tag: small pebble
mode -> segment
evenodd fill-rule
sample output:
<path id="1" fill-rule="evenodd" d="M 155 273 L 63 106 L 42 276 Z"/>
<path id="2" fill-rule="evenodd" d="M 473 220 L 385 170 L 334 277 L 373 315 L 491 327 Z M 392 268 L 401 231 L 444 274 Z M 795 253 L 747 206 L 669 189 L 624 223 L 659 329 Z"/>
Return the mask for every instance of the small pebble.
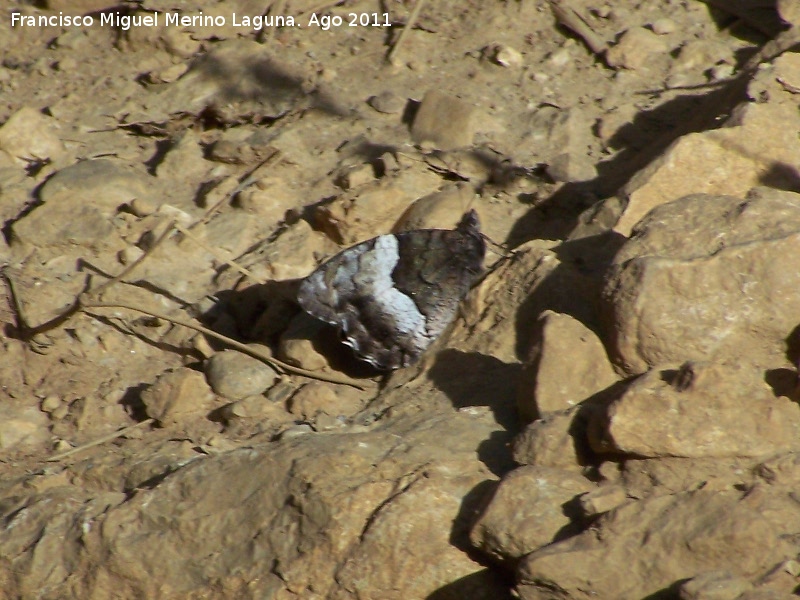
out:
<path id="1" fill-rule="evenodd" d="M 676 30 L 677 27 L 675 22 L 670 19 L 666 18 L 656 19 L 651 25 L 651 28 L 653 32 L 659 35 L 664 35 L 672 33 Z"/>
<path id="2" fill-rule="evenodd" d="M 472 144 L 475 131 L 476 111 L 472 105 L 456 97 L 435 89 L 427 92 L 420 105 L 412 126 L 412 136 L 415 142 L 422 146 L 427 142 L 440 150 L 450 150 L 461 147 L 466 147 Z"/>
<path id="3" fill-rule="evenodd" d="M 53 447 L 54 452 L 59 453 L 71 450 L 74 447 L 69 442 L 63 439 L 58 439 Z"/>
<path id="4" fill-rule="evenodd" d="M 60 406 L 55 409 L 50 413 L 50 417 L 54 420 L 58 421 L 62 420 L 68 416 L 69 412 L 69 406 L 63 402 Z"/>
<path id="5" fill-rule="evenodd" d="M 379 94 L 371 97 L 367 100 L 367 104 L 379 113 L 390 114 L 400 113 L 404 108 L 407 101 L 390 91 L 386 90 Z"/>
<path id="6" fill-rule="evenodd" d="M 523 57 L 521 53 L 512 47 L 502 44 L 497 44 L 489 48 L 488 54 L 489 58 L 495 63 L 504 67 L 518 67 L 522 65 L 523 61 Z"/>
<path id="7" fill-rule="evenodd" d="M 234 350 L 225 350 L 214 355 L 206 362 L 205 367 L 206 378 L 214 392 L 232 400 L 236 400 L 260 394 L 273 384 L 277 378 L 277 374 L 270 366 L 255 358 Z"/>
<path id="8" fill-rule="evenodd" d="M 154 202 L 148 199 L 140 198 L 134 198 L 128 205 L 131 212 L 136 216 L 140 218 L 154 213 L 158 209 Z"/>
<path id="9" fill-rule="evenodd" d="M 117 257 L 121 265 L 127 265 L 131 264 L 140 258 L 145 252 L 139 248 L 135 246 L 129 246 L 122 249 L 118 252 Z"/>
<path id="10" fill-rule="evenodd" d="M 735 70 L 733 65 L 726 63 L 723 63 L 716 65 L 710 70 L 710 74 L 711 78 L 715 81 L 719 81 L 728 79 L 732 77 Z"/>
<path id="11" fill-rule="evenodd" d="M 61 406 L 61 398 L 54 395 L 50 395 L 43 400 L 41 404 L 41 411 L 48 413 L 53 413 L 57 408 Z"/>

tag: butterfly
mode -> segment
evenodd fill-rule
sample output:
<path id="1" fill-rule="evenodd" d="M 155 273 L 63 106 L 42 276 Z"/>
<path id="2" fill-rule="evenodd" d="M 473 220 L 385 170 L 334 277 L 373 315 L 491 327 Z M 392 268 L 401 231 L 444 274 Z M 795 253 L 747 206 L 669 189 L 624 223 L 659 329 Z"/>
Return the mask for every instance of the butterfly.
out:
<path id="1" fill-rule="evenodd" d="M 464 214 L 455 230 L 423 229 L 379 236 L 345 249 L 322 264 L 301 282 L 297 296 L 300 306 L 312 316 L 338 328 L 345 344 L 351 347 L 359 358 L 382 370 L 393 370 L 413 364 L 455 318 L 460 303 L 482 274 L 486 248 L 477 213 L 472 210 Z"/>

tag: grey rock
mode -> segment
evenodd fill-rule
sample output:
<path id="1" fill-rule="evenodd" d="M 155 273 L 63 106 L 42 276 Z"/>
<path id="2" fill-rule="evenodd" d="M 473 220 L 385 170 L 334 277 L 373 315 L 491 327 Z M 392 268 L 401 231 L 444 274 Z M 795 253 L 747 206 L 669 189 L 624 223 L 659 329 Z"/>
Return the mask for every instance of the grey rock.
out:
<path id="1" fill-rule="evenodd" d="M 215 393 L 232 400 L 236 400 L 260 394 L 273 384 L 279 375 L 270 366 L 255 358 L 234 350 L 225 350 L 212 356 L 205 364 L 205 371 L 208 382 Z"/>

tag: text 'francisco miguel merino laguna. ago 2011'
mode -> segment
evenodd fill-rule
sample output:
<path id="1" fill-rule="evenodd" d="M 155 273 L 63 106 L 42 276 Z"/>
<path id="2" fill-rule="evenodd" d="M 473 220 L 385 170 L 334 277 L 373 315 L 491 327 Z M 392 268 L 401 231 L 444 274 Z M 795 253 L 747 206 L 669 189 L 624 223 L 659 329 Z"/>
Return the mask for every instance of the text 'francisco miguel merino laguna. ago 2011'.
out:
<path id="1" fill-rule="evenodd" d="M 228 25 L 257 30 L 266 27 L 291 27 L 302 25 L 294 16 L 286 15 L 250 16 L 233 13 L 228 17 L 221 15 L 206 15 L 202 13 L 187 15 L 176 12 L 152 13 L 131 15 L 116 13 L 104 13 L 97 17 L 89 15 L 66 15 L 62 12 L 46 15 L 25 15 L 14 11 L 11 15 L 11 27 L 91 27 L 98 21 L 100 26 L 110 26 L 128 30 L 133 27 L 152 27 L 167 26 L 190 27 L 223 27 Z M 349 13 L 345 16 L 333 15 L 319 15 L 313 13 L 308 16 L 306 27 L 316 27 L 324 30 L 345 25 L 352 27 L 357 26 L 387 27 L 392 25 L 388 13 Z"/>

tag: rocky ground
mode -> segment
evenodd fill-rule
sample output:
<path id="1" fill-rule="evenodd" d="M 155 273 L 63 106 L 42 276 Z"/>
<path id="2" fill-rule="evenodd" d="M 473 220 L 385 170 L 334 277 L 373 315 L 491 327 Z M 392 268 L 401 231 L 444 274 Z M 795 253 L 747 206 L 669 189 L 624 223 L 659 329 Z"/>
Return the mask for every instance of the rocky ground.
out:
<path id="1" fill-rule="evenodd" d="M 3 598 L 548 599 L 759 599 L 792 597 L 800 584 L 800 414 L 796 364 L 800 356 L 800 54 L 800 12 L 793 1 L 586 0 L 459 2 L 139 0 L 114 9 L 121 17 L 161 16 L 159 24 L 100 23 L 111 3 L 103 0 L 47 0 L 2 9 L 0 20 L 0 207 L 3 274 L 0 452 L 0 590 Z M 417 365 L 387 375 L 371 371 L 291 300 L 297 281 L 340 248 L 390 230 L 453 227 L 467 208 L 475 208 L 495 246 L 487 258 L 487 274 L 465 300 L 458 319 Z M 12 24 L 12 10 L 25 17 L 91 15 L 94 25 Z M 242 16 L 293 16 L 296 26 L 247 28 Z M 200 325 L 247 345 L 242 353 L 187 325 Z M 218 18 L 215 23 L 165 23 L 177 14 Z M 344 21 L 327 29 L 312 20 L 336 16 Z M 365 25 L 349 27 L 350 13 L 367 15 Z M 273 357 L 311 373 L 285 372 Z"/>

